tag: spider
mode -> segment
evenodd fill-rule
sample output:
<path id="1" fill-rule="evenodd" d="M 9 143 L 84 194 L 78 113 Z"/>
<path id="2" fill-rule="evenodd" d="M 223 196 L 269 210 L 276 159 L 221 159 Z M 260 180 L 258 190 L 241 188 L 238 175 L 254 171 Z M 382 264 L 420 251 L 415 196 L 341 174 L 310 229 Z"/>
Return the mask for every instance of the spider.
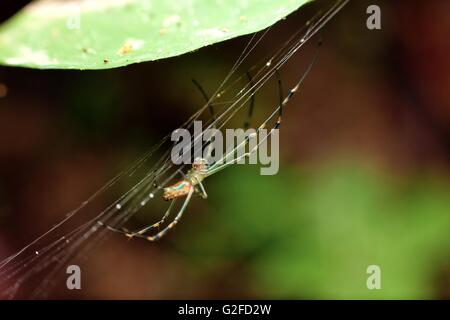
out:
<path id="1" fill-rule="evenodd" d="M 152 242 L 160 239 L 165 236 L 167 232 L 176 226 L 182 217 L 194 193 L 198 194 L 205 200 L 208 196 L 202 182 L 210 176 L 238 162 L 242 159 L 250 156 L 253 152 L 257 151 L 261 143 L 256 144 L 252 149 L 230 161 L 226 162 L 224 161 L 230 154 L 234 154 L 237 150 L 246 146 L 249 140 L 253 138 L 257 133 L 252 133 L 246 137 L 246 139 L 222 157 L 222 161 L 218 161 L 210 166 L 208 159 L 198 157 L 193 161 L 191 169 L 185 174 L 181 173 L 183 178 L 175 183 L 164 188 L 159 186 L 155 182 L 154 186 L 163 191 L 162 198 L 170 203 L 168 208 L 162 218 L 157 222 L 149 226 L 140 229 L 136 231 L 130 231 L 123 229 L 118 229 L 104 224 L 109 230 L 123 234 L 130 239 L 133 238 L 142 238 Z M 286 96 L 283 95 L 282 83 L 276 68 L 274 72 L 278 80 L 279 103 L 276 109 L 269 117 L 257 130 L 257 132 L 266 127 L 269 121 L 278 114 L 277 120 L 269 134 L 280 127 L 284 108 L 299 88 L 312 68 L 317 57 L 317 52 L 306 70 L 296 84 L 291 88 Z M 149 231 L 160 228 L 170 214 L 177 200 L 184 198 L 184 202 L 173 220 L 163 229 L 152 235 L 148 235 Z M 207 95 L 201 86 L 194 79 L 193 81 L 202 94 L 207 103 L 212 115 L 212 119 L 216 119 L 213 108 Z M 244 125 L 246 129 L 253 112 L 254 100 L 254 93 L 252 90 L 248 118 Z M 254 88 L 251 76 L 247 73 L 249 79 L 250 87 Z M 321 46 L 320 40 L 317 47 Z"/>

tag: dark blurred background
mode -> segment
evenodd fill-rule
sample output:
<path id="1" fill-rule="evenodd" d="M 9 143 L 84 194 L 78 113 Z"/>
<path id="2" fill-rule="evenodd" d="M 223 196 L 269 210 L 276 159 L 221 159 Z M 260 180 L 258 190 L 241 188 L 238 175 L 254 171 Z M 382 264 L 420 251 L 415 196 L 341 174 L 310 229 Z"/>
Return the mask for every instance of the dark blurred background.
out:
<path id="1" fill-rule="evenodd" d="M 208 200 L 195 199 L 180 224 L 161 242 L 129 241 L 116 234 L 83 264 L 83 291 L 56 293 L 59 298 L 355 298 L 450 298 L 450 41 L 450 1 L 393 1 L 352 1 L 322 32 L 324 44 L 317 64 L 286 112 L 281 132 L 281 172 L 275 176 L 260 176 L 257 167 L 235 166 L 207 179 Z M 246 36 L 178 57 L 105 71 L 47 71 L 0 67 L 0 258 L 6 257 L 45 231 L 161 138 L 185 121 L 204 102 L 190 82 L 195 77 L 210 93 L 216 88 L 250 38 Z M 325 1 L 318 1 L 299 10 L 277 25 L 279 34 L 288 37 Z M 382 8 L 382 31 L 371 31 L 366 28 L 366 7 L 376 3 Z M 368 290 L 366 286 L 366 267 L 379 264 L 382 271 L 382 290 Z M 298 77 L 297 63 L 304 63 L 305 56 L 298 55 L 281 74 L 288 85 Z M 6 20 L 29 1 L 11 1 L 1 4 L 0 21 Z M 144 226 L 163 213 L 149 210 L 137 215 L 131 223 Z M 256 96 L 257 108 L 269 110 L 272 106 Z M 257 95 L 277 96 L 270 88 Z M 273 45 L 280 45 L 278 36 L 273 38 Z"/>

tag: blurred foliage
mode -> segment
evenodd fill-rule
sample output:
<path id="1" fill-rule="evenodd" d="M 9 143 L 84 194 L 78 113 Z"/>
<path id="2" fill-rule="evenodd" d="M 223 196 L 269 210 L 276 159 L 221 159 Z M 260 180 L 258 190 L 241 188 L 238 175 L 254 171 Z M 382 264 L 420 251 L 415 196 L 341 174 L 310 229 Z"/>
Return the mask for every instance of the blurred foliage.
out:
<path id="1" fill-rule="evenodd" d="M 208 0 L 182 1 L 147 0 L 79 1 L 36 1 L 15 16 L 0 29 L 0 63 L 7 65 L 22 66 L 38 68 L 79 69 L 101 69 L 118 67 L 140 62 L 171 57 L 195 50 L 204 46 L 258 31 L 268 27 L 286 16 L 310 0 L 286 0 L 212 1 Z"/>
<path id="2" fill-rule="evenodd" d="M 449 185 L 425 177 L 406 183 L 388 178 L 377 172 L 357 165 L 337 165 L 320 170 L 304 173 L 291 169 L 284 169 L 278 176 L 265 177 L 248 168 L 236 167 L 220 177 L 218 182 L 208 183 L 214 213 L 209 217 L 215 221 L 207 227 L 201 225 L 202 232 L 187 231 L 198 236 L 184 249 L 206 264 L 205 268 L 217 268 L 226 261 L 245 261 L 254 295 L 266 298 L 326 298 L 333 299 L 356 298 L 431 298 L 436 295 L 434 282 L 440 267 L 449 259 L 450 245 L 450 199 L 448 195 Z M 368 290 L 366 286 L 366 270 L 369 265 L 379 265 L 382 273 L 382 290 Z"/>

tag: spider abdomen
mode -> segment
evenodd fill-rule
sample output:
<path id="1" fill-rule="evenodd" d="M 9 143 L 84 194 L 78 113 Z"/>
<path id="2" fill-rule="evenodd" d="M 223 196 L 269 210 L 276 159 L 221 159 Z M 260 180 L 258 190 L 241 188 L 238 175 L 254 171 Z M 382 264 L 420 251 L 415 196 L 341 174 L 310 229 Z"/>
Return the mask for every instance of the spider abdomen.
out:
<path id="1" fill-rule="evenodd" d="M 171 186 L 164 188 L 163 198 L 168 201 L 169 200 L 173 200 L 173 199 L 186 196 L 193 187 L 192 183 L 186 180 L 183 180 L 178 182 Z"/>

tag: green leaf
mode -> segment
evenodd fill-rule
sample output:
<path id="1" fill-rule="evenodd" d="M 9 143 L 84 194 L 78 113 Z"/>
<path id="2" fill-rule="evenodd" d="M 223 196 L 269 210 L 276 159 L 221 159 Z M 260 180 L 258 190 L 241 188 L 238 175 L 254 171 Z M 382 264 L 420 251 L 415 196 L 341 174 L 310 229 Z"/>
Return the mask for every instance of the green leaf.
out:
<path id="1" fill-rule="evenodd" d="M 47 69 L 104 69 L 118 67 L 141 62 L 171 57 L 195 50 L 208 45 L 261 30 L 275 23 L 311 0 L 180 0 L 176 1 L 158 0 L 39 0 L 29 5 L 0 27 L 0 63 L 5 65 Z"/>

